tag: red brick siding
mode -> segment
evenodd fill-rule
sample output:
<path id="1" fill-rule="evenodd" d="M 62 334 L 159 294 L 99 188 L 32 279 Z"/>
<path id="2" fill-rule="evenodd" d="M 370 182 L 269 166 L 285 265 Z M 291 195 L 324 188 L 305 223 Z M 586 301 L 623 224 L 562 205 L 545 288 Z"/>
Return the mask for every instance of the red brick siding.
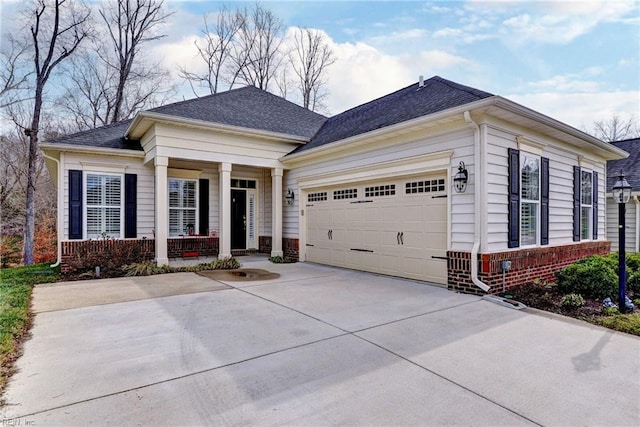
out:
<path id="1" fill-rule="evenodd" d="M 112 250 L 117 248 L 121 249 L 126 246 L 132 252 L 136 252 L 140 254 L 138 258 L 130 261 L 133 262 L 139 262 L 153 259 L 155 255 L 155 239 L 135 239 L 117 240 L 113 240 L 81 240 L 65 241 L 61 242 L 61 248 L 62 252 L 61 259 L 61 268 L 63 272 L 69 272 L 69 261 L 77 252 L 81 250 L 93 253 L 103 252 L 108 248 Z"/>
<path id="2" fill-rule="evenodd" d="M 502 293 L 503 280 L 502 273 L 502 260 L 510 260 L 512 264 L 511 269 L 506 272 L 504 280 L 506 290 L 531 282 L 536 279 L 547 281 L 555 280 L 555 272 L 583 258 L 597 254 L 604 255 L 609 253 L 611 242 L 607 241 L 598 241 L 573 244 L 561 246 L 543 247 L 493 253 L 480 254 L 478 264 L 478 278 L 483 282 L 491 287 L 489 293 Z M 470 270 L 470 252 L 448 251 L 448 288 L 454 290 L 466 293 L 483 294 L 482 290 L 472 284 Z"/>
<path id="3" fill-rule="evenodd" d="M 167 239 L 167 250 L 169 258 L 181 258 L 184 256 L 217 256 L 219 253 L 219 237 L 179 237 L 177 238 L 171 238 Z"/>

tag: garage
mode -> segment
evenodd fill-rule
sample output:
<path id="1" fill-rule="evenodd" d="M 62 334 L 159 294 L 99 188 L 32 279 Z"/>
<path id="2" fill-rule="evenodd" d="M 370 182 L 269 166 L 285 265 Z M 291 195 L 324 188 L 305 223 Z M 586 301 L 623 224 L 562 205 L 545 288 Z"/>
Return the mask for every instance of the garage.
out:
<path id="1" fill-rule="evenodd" d="M 388 179 L 383 181 L 367 181 L 326 188 L 309 189 L 306 194 L 306 261 L 443 284 L 447 282 L 446 252 L 447 248 L 447 205 L 446 174 L 437 174 Z"/>

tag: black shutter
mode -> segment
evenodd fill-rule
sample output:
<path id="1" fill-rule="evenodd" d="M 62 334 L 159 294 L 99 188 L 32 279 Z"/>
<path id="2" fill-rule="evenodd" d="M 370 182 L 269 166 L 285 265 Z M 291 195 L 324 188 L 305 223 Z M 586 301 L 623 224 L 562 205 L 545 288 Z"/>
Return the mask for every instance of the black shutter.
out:
<path id="1" fill-rule="evenodd" d="M 541 160 L 541 230 L 540 234 L 541 238 L 541 245 L 549 245 L 549 159 L 542 157 Z"/>
<path id="2" fill-rule="evenodd" d="M 209 217 L 209 179 L 199 179 L 199 198 L 198 202 L 199 216 L 199 229 L 198 234 L 206 236 L 208 235 Z"/>
<path id="3" fill-rule="evenodd" d="M 594 171 L 593 174 L 593 198 L 592 202 L 593 210 L 593 240 L 596 240 L 598 237 L 598 192 L 599 194 L 598 187 L 598 173 Z"/>
<path id="4" fill-rule="evenodd" d="M 137 238 L 137 174 L 125 174 L 125 186 L 124 197 L 125 215 L 124 238 Z"/>
<path id="5" fill-rule="evenodd" d="M 508 247 L 510 248 L 519 247 L 519 238 L 520 202 L 520 159 L 519 150 L 508 148 L 508 170 L 509 178 L 508 195 Z"/>
<path id="6" fill-rule="evenodd" d="M 581 171 L 579 166 L 574 166 L 573 169 L 573 236 L 573 241 L 580 241 L 580 206 L 581 198 L 580 200 L 581 192 Z"/>
<path id="7" fill-rule="evenodd" d="M 83 183 L 82 170 L 69 170 L 69 239 L 83 239 Z"/>

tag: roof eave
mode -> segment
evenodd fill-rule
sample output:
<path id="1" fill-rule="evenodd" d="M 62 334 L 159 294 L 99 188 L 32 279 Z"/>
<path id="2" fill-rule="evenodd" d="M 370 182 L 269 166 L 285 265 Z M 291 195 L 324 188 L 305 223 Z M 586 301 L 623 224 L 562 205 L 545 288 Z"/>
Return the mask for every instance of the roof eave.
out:
<path id="1" fill-rule="evenodd" d="M 105 155 L 103 154 L 128 157 L 144 157 L 145 153 L 141 150 L 135 150 L 118 148 L 100 147 L 96 147 L 80 145 L 57 143 L 40 143 L 39 147 L 43 150 L 58 152 L 76 152 L 90 154 L 98 154 Z"/>
<path id="2" fill-rule="evenodd" d="M 164 114 L 155 112 L 144 111 L 137 114 L 125 133 L 126 136 L 136 139 L 140 139 L 145 132 L 149 129 L 154 122 L 160 122 L 169 123 L 191 127 L 203 128 L 216 131 L 243 135 L 265 139 L 275 140 L 289 142 L 299 144 L 306 144 L 310 139 L 307 137 L 255 129 L 199 120 Z"/>

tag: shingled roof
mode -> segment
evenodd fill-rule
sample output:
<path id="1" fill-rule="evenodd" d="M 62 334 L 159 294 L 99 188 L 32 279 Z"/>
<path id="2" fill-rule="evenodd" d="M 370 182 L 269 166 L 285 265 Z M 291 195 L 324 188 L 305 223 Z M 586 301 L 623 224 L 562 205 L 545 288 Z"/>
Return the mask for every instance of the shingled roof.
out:
<path id="1" fill-rule="evenodd" d="M 166 115 L 296 136 L 311 140 L 293 151 L 299 152 L 378 129 L 493 96 L 489 93 L 456 83 L 437 76 L 424 81 L 422 88 L 417 83 L 329 118 L 303 108 L 287 100 L 252 86 L 245 87 L 155 108 L 147 111 Z M 132 120 L 126 121 L 62 137 L 49 142 L 97 147 L 142 150 L 138 141 L 125 139 L 124 135 Z"/>
<path id="2" fill-rule="evenodd" d="M 124 138 L 125 133 L 132 120 L 126 120 L 117 123 L 68 135 L 48 141 L 46 142 L 56 144 L 56 143 L 81 146 L 89 146 L 99 148 L 110 148 L 121 149 L 142 150 L 139 140 L 130 140 Z"/>
<path id="3" fill-rule="evenodd" d="M 640 191 L 640 137 L 612 142 L 611 144 L 630 153 L 629 158 L 607 161 L 607 192 L 610 192 L 620 174 L 623 173 L 626 179 L 632 187 L 633 191 Z"/>
<path id="4" fill-rule="evenodd" d="M 415 83 L 400 90 L 356 107 L 328 119 L 308 144 L 296 148 L 294 153 L 303 151 L 357 135 L 441 111 L 492 96 L 493 94 L 465 86 L 436 76 L 424 81 L 424 86 L 419 87 L 419 83 Z"/>
<path id="5" fill-rule="evenodd" d="M 266 131 L 310 138 L 315 134 L 325 121 L 326 117 L 306 109 L 283 98 L 257 88 L 253 86 L 244 87 L 199 98 L 166 105 L 153 109 L 149 111 L 168 115 Z"/>

